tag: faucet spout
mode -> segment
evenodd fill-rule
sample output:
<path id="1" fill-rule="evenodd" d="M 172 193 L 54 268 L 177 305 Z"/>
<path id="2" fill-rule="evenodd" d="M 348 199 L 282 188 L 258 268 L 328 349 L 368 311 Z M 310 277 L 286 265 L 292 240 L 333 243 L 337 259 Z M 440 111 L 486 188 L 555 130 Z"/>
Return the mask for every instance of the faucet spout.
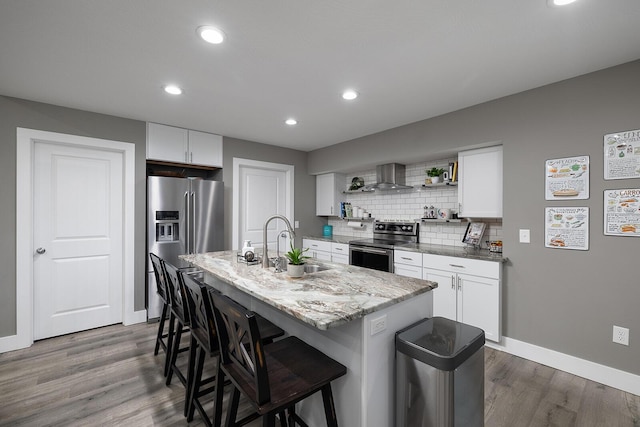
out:
<path id="1" fill-rule="evenodd" d="M 284 221 L 286 225 L 287 230 L 292 238 L 296 237 L 295 236 L 295 232 L 288 219 L 284 216 L 277 214 L 268 218 L 265 222 L 263 229 L 263 262 L 262 264 L 263 268 L 269 268 L 268 246 L 267 241 L 268 238 L 267 233 L 268 224 L 275 219 L 280 219 Z"/>

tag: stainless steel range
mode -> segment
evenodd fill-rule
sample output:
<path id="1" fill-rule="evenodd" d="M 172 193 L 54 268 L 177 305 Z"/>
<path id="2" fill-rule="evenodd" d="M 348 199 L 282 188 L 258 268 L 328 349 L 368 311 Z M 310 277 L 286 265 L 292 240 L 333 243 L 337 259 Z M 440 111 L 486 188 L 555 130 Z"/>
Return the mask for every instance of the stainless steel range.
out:
<path id="1" fill-rule="evenodd" d="M 402 244 L 419 242 L 419 222 L 389 221 L 380 221 L 376 220 L 373 224 L 373 238 L 368 239 L 349 241 L 349 255 L 350 265 L 354 265 L 389 272 L 393 272 L 394 261 L 393 254 L 394 247 Z"/>

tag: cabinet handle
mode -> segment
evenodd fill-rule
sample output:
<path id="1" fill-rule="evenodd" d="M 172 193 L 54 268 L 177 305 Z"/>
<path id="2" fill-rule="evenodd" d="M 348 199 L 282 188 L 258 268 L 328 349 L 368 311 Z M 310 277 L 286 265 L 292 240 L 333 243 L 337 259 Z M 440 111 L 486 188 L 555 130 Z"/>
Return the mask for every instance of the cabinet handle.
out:
<path id="1" fill-rule="evenodd" d="M 333 215 L 333 205 L 332 207 L 331 205 L 330 210 L 331 215 Z"/>
<path id="2" fill-rule="evenodd" d="M 451 278 L 451 289 L 455 290 L 456 286 L 455 285 L 455 276 L 452 275 Z"/>
<path id="3" fill-rule="evenodd" d="M 413 258 L 405 257 L 400 257 L 401 259 L 411 261 L 412 259 Z"/>
<path id="4" fill-rule="evenodd" d="M 343 251 L 343 249 L 341 248 L 336 247 L 335 249 L 334 247 L 335 251 Z"/>
<path id="5" fill-rule="evenodd" d="M 452 264 L 448 264 L 452 267 L 457 268 L 465 268 L 465 266 L 461 265 Z"/>
<path id="6" fill-rule="evenodd" d="M 462 291 L 461 280 L 459 276 L 458 276 L 457 280 L 458 286 L 457 284 L 458 288 L 458 291 Z"/>
<path id="7" fill-rule="evenodd" d="M 185 162 L 188 162 L 188 153 L 186 150 L 184 153 L 184 158 Z"/>
<path id="8" fill-rule="evenodd" d="M 194 153 L 190 152 L 190 163 L 193 163 L 193 154 Z"/>

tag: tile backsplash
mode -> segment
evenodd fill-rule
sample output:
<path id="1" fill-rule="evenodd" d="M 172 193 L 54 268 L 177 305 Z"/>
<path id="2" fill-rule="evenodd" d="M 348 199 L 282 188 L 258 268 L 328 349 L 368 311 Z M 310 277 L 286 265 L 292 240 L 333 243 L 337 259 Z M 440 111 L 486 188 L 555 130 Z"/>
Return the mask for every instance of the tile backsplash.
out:
<path id="1" fill-rule="evenodd" d="M 424 207 L 448 208 L 456 213 L 458 209 L 458 190 L 456 186 L 440 186 L 429 188 L 420 188 L 391 191 L 381 191 L 343 194 L 343 201 L 348 202 L 369 212 L 373 218 L 381 220 L 407 220 L 412 221 L 422 217 L 424 213 Z M 467 221 L 459 223 L 435 223 L 421 222 L 419 241 L 423 243 L 448 245 L 461 247 L 466 246 L 462 241 L 463 236 L 467 227 Z M 425 170 L 435 166 L 447 170 L 449 162 L 453 162 L 458 159 L 452 158 L 429 162 L 418 163 L 406 166 L 406 185 L 419 186 L 423 184 L 426 177 Z M 329 224 L 333 226 L 333 233 L 337 235 L 350 236 L 357 238 L 365 238 L 372 237 L 372 221 L 363 221 L 364 228 L 354 228 L 349 225 L 349 221 L 341 219 L 330 217 Z M 502 219 L 474 219 L 474 221 L 487 223 L 487 228 L 483 237 L 482 247 L 486 246 L 484 241 L 493 240 L 502 240 Z M 349 174 L 345 178 L 344 189 L 348 188 L 353 178 L 358 177 L 363 178 L 366 185 L 374 184 L 376 180 L 376 170 L 372 169 Z"/>

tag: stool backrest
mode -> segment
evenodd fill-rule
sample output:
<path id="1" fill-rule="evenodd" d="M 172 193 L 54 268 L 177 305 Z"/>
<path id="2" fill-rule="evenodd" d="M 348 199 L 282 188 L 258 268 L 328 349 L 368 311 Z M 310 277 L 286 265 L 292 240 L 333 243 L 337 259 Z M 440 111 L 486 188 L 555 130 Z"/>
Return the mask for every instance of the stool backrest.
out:
<path id="1" fill-rule="evenodd" d="M 153 267 L 155 277 L 156 281 L 156 286 L 157 292 L 162 300 L 166 303 L 169 301 L 167 292 L 166 277 L 163 265 L 163 260 L 154 253 L 150 253 L 150 257 Z"/>
<path id="2" fill-rule="evenodd" d="M 163 264 L 166 275 L 166 280 L 171 309 L 183 322 L 189 322 L 189 317 L 186 304 L 186 298 L 182 284 L 182 283 L 178 274 L 178 268 L 167 262 L 165 260 Z"/>
<path id="3" fill-rule="evenodd" d="M 252 384 L 252 390 L 243 388 L 246 393 L 255 392 L 255 396 L 248 396 L 259 404 L 270 402 L 270 388 L 264 351 L 255 314 L 228 297 L 218 293 L 211 293 L 214 309 L 214 314 L 219 341 L 221 362 L 221 366 L 236 385 L 244 383 Z"/>
<path id="4" fill-rule="evenodd" d="M 209 287 L 192 276 L 180 271 L 179 276 L 182 281 L 187 299 L 188 309 L 190 316 L 191 332 L 206 349 L 209 353 L 213 353 L 217 351 L 219 346 L 213 312 L 208 291 Z"/>

